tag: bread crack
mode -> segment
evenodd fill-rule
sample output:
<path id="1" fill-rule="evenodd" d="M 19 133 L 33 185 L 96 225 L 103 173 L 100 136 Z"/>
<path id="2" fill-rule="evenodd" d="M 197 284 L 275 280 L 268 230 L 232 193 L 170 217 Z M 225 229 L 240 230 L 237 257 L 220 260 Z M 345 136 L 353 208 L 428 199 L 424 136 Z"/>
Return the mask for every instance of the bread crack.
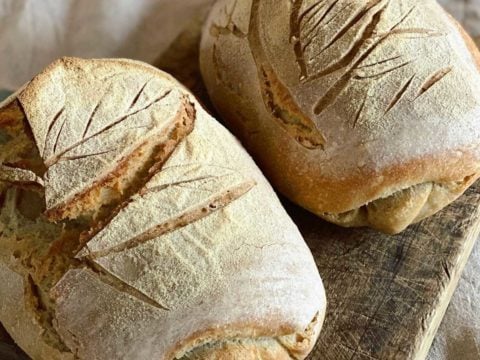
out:
<path id="1" fill-rule="evenodd" d="M 253 0 L 251 10 L 251 20 L 248 35 L 248 39 L 254 60 L 256 64 L 258 75 L 262 85 L 261 89 L 263 101 L 267 110 L 277 119 L 279 123 L 299 144 L 308 149 L 313 149 L 322 148 L 325 143 L 325 139 L 316 126 L 316 125 L 308 116 L 304 114 L 300 107 L 285 85 L 281 82 L 269 61 L 263 49 L 260 32 L 260 27 L 261 21 L 259 8 L 260 4 L 260 0 Z"/>
<path id="2" fill-rule="evenodd" d="M 106 271 L 102 266 L 89 259 L 84 259 L 82 268 L 86 266 L 96 274 L 98 279 L 102 282 L 120 292 L 126 294 L 135 298 L 140 301 L 159 309 L 166 311 L 171 311 L 168 307 L 159 303 L 135 288 L 135 287 L 129 285 L 120 279 L 115 276 L 110 272 Z"/>
<path id="3" fill-rule="evenodd" d="M 407 91 L 415 77 L 415 74 L 410 77 L 410 78 L 399 90 L 395 95 L 391 101 L 385 112 L 385 114 L 386 114 L 395 107 L 395 106 L 403 97 Z"/>
<path id="4" fill-rule="evenodd" d="M 336 102 L 338 98 L 345 89 L 353 83 L 350 81 L 356 77 L 363 78 L 357 72 L 360 65 L 380 46 L 386 41 L 390 39 L 394 36 L 404 32 L 395 32 L 396 29 L 411 15 L 415 8 L 414 6 L 395 23 L 390 27 L 388 31 L 383 34 L 375 35 L 375 29 L 372 29 L 372 36 L 367 39 L 363 39 L 363 43 L 367 45 L 362 55 L 352 57 L 355 59 L 348 69 L 330 88 L 317 102 L 314 107 L 314 113 L 318 115 L 322 114 L 327 108 Z M 377 73 L 374 77 L 377 77 L 399 68 L 400 67 L 395 67 L 386 72 Z M 387 8 L 383 8 L 379 14 L 378 21 L 380 21 L 382 12 Z M 409 65 L 411 61 L 403 64 L 400 68 Z M 364 48 L 363 44 L 359 49 L 359 51 Z M 377 22 L 375 26 L 379 26 Z"/>
<path id="5" fill-rule="evenodd" d="M 54 320 L 53 313 L 49 311 L 49 307 L 43 300 L 38 286 L 33 279 L 31 275 L 27 275 L 25 282 L 25 297 L 27 300 L 26 306 L 29 306 L 32 311 L 35 315 L 38 322 L 45 330 L 42 335 L 44 341 L 61 352 L 66 353 L 72 352 L 62 339 L 55 327 L 53 322 Z"/>
<path id="6" fill-rule="evenodd" d="M 86 251 L 79 254 L 80 257 L 87 257 L 90 259 L 104 257 L 113 253 L 119 253 L 132 248 L 136 247 L 149 241 L 157 238 L 169 232 L 175 231 L 190 224 L 200 220 L 225 207 L 232 202 L 244 195 L 256 185 L 255 181 L 251 180 L 230 188 L 224 189 L 222 192 L 202 203 L 198 204 L 194 207 L 188 209 L 177 216 L 153 227 L 139 235 L 118 245 L 103 251 L 92 252 L 85 248 Z M 165 187 L 158 187 L 147 190 L 150 192 L 162 191 Z M 189 180 L 189 181 L 173 184 L 170 186 L 180 186 L 183 184 L 195 181 L 199 179 Z"/>
<path id="7" fill-rule="evenodd" d="M 86 136 L 86 132 L 82 139 L 78 141 L 57 153 L 56 152 L 57 143 L 64 125 L 62 123 L 62 127 L 57 135 L 53 151 L 54 155 L 49 158 L 45 159 L 45 163 L 47 167 L 53 166 L 67 153 L 75 149 L 89 140 L 106 132 L 107 131 L 120 124 L 128 118 L 148 109 L 162 101 L 166 97 L 172 92 L 169 90 L 152 101 L 143 107 L 120 117 L 98 131 L 90 135 Z M 91 118 L 88 120 L 89 124 L 92 120 Z M 85 130 L 88 131 L 88 128 Z"/>
<path id="8" fill-rule="evenodd" d="M 117 167 L 92 183 L 82 192 L 51 209 L 47 211 L 47 216 L 54 220 L 63 218 L 67 216 L 71 218 L 83 214 L 95 217 L 98 222 L 110 211 L 139 191 L 144 185 L 161 167 L 168 159 L 180 142 L 193 130 L 196 111 L 194 106 L 187 98 L 183 98 L 182 105 L 174 119 L 163 131 L 148 138 L 118 164 Z M 85 158 L 114 151 L 114 149 L 109 149 L 95 154 L 87 154 L 62 159 L 64 161 Z M 159 97 L 151 103 L 158 101 Z M 110 125 L 115 126 L 118 122 Z M 163 94 L 162 98 L 168 95 Z"/>
<path id="9" fill-rule="evenodd" d="M 48 142 L 49 137 L 52 130 L 55 125 L 60 118 L 63 114 L 65 110 L 65 107 L 62 107 L 53 118 L 53 119 L 50 123 L 47 130 L 47 134 L 45 138 L 45 142 L 43 151 L 42 156 L 43 157 L 47 148 Z M 54 147 L 54 151 L 55 153 L 56 144 L 58 143 L 58 139 L 63 128 L 63 123 L 60 129 L 55 137 L 56 138 Z"/>
<path id="10" fill-rule="evenodd" d="M 421 96 L 431 89 L 431 88 L 437 84 L 453 70 L 453 67 L 450 66 L 445 68 L 440 69 L 431 75 L 422 85 L 418 93 L 417 98 Z"/>

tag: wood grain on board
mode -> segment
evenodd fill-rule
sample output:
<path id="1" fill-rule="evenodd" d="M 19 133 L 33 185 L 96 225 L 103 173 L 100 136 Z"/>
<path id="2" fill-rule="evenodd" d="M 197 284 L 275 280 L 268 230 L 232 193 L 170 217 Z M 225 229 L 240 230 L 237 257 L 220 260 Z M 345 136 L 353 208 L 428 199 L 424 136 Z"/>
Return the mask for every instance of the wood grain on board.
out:
<path id="1" fill-rule="evenodd" d="M 328 302 L 326 320 L 319 340 L 309 360 L 421 359 L 425 358 L 480 230 L 480 183 L 476 183 L 458 200 L 436 215 L 410 227 L 398 236 L 389 236 L 365 229 L 343 229 L 319 220 L 312 215 L 292 205 L 288 207 L 291 215 L 303 234 L 313 253 L 325 285 Z"/>

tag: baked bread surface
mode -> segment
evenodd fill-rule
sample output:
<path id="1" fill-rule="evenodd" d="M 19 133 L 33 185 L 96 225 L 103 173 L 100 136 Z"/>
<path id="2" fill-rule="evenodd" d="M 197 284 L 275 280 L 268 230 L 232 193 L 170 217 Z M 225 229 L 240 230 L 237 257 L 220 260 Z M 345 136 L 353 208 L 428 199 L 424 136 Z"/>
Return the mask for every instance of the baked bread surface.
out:
<path id="1" fill-rule="evenodd" d="M 64 58 L 55 62 L 0 106 L 0 321 L 18 344 L 34 359 L 259 359 L 303 359 L 311 351 L 320 331 L 325 311 L 325 294 L 314 260 L 296 227 L 285 212 L 269 184 L 235 138 L 213 119 L 184 88 L 168 75 L 142 63 L 126 60 L 88 60 Z"/>
<path id="2" fill-rule="evenodd" d="M 395 233 L 437 211 L 461 195 L 479 176 L 480 100 L 479 52 L 460 26 L 433 0 L 348 0 L 248 1 L 220 0 L 215 5 L 205 26 L 201 49 L 201 69 L 212 101 L 228 124 L 250 151 L 275 187 L 295 202 L 326 219 L 345 226 L 370 226 L 386 232 Z"/>

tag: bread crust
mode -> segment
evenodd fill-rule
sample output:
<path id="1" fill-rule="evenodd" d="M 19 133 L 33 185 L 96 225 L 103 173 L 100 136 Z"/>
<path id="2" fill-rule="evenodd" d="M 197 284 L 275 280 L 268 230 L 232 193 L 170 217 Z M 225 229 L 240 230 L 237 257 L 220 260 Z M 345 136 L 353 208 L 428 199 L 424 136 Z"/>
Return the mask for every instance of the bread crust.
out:
<path id="1" fill-rule="evenodd" d="M 36 360 L 72 358 L 79 359 L 174 359 L 186 354 L 203 344 L 241 339 L 252 343 L 246 347 L 228 346 L 226 350 L 207 356 L 240 358 L 262 352 L 275 357 L 288 349 L 300 359 L 307 356 L 318 336 L 325 313 L 325 294 L 313 257 L 267 181 L 235 138 L 213 119 L 181 85 L 164 73 L 137 62 L 122 60 L 87 60 L 68 58 L 56 62 L 17 94 L 33 136 L 24 141 L 32 141 L 39 150 L 37 156 L 46 164 L 46 171 L 37 173 L 29 169 L 0 170 L 0 178 L 10 182 L 0 190 L 8 198 L 0 203 L 0 215 L 4 221 L 0 239 L 0 266 L 12 267 L 19 275 L 12 282 L 22 289 L 21 278 L 29 279 L 34 305 L 28 315 L 39 319 L 34 327 L 24 318 L 9 319 L 14 302 L 5 303 L 0 319 L 25 351 Z M 110 126 L 112 119 L 123 130 L 121 134 L 92 139 L 101 150 L 118 143 L 127 145 L 112 157 L 115 165 L 123 164 L 130 189 L 111 197 L 95 171 L 100 163 L 101 174 L 121 176 L 117 167 L 110 164 L 101 151 L 86 163 L 78 162 L 76 156 L 64 156 L 63 145 L 50 145 L 51 132 L 54 140 L 68 147 L 78 142 L 78 136 Z M 16 205 L 16 191 L 32 181 L 38 181 L 38 196 L 46 212 L 26 219 Z M 135 144 L 142 144 L 154 134 L 160 150 L 174 140 L 167 156 L 139 157 L 145 171 L 135 172 L 136 164 L 122 160 L 143 151 Z M 158 98 L 161 105 L 139 118 L 135 125 L 150 125 L 129 137 L 128 116 L 117 114 L 124 106 L 141 108 Z M 33 343 L 26 342 L 14 327 L 26 329 L 25 334 L 40 330 Z M 78 196 L 91 188 L 98 192 L 92 202 Z M 113 211 L 90 216 L 97 211 L 98 201 Z M 190 131 L 159 131 L 179 124 Z M 65 119 L 65 125 L 48 122 L 58 113 L 58 119 Z M 117 80 L 113 83 L 96 81 L 106 75 Z M 47 347 L 47 338 L 59 340 L 57 346 Z M 98 85 L 95 92 L 83 98 L 90 90 L 88 84 Z M 107 96 L 97 97 L 106 89 L 117 89 Z M 9 287 L 2 289 L 9 297 Z M 61 156 L 63 161 L 50 161 Z M 52 172 L 52 165 L 61 170 Z M 65 219 L 57 224 L 52 220 Z"/>
<path id="2" fill-rule="evenodd" d="M 447 187 L 450 182 L 466 183 L 464 188 L 453 191 L 451 199 L 458 197 L 480 174 L 479 128 L 477 119 L 480 113 L 478 58 L 478 52 L 469 38 L 435 1 L 353 1 L 343 11 L 337 3 L 329 10 L 323 9 L 318 2 L 298 1 L 248 1 L 222 0 L 215 5 L 205 26 L 201 49 L 201 69 L 210 95 L 215 105 L 233 131 L 239 136 L 276 188 L 296 203 L 321 216 L 325 214 L 341 215 L 421 184 L 432 183 Z M 325 143 L 312 148 L 298 141 L 298 135 L 278 122 L 278 113 L 287 114 L 292 122 L 299 120 L 290 106 L 294 101 L 325 139 Z M 404 219 L 398 215 L 399 222 L 387 228 L 374 222 L 357 222 L 388 232 L 398 232 L 406 226 Z M 307 134 L 312 131 L 305 122 L 300 128 Z M 256 17 L 269 21 L 255 22 Z M 385 223 L 391 214 L 384 214 Z"/>
<path id="3" fill-rule="evenodd" d="M 325 315 L 325 313 L 318 313 L 306 329 L 300 332 L 292 333 L 292 329 L 285 328 L 281 331 L 288 335 L 272 337 L 268 330 L 260 328 L 254 324 L 239 324 L 229 329 L 230 336 L 225 336 L 224 330 L 212 329 L 201 334 L 196 334 L 175 350 L 176 357 L 182 360 L 205 359 L 223 359 L 254 360 L 259 358 L 266 359 L 302 359 L 306 358 L 313 348 L 320 332 Z M 251 337 L 233 335 L 240 333 L 237 329 L 249 329 L 255 329 Z M 182 353 L 177 352 L 183 348 Z"/>

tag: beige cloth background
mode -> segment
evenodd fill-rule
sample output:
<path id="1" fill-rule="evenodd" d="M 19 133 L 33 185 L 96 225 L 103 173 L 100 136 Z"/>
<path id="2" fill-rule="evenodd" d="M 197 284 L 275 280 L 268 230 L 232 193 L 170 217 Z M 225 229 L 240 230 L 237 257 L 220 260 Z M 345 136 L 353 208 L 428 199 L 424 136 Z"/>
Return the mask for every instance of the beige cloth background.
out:
<path id="1" fill-rule="evenodd" d="M 189 27 L 196 14 L 214 0 L 0 0 L 0 89 L 16 89 L 54 59 L 65 55 L 87 57 L 124 57 L 133 58 L 156 64 L 163 54 L 177 37 Z M 480 241 L 476 246 L 430 351 L 429 360 L 480 360 Z M 480 0 L 438 0 L 461 22 L 480 44 Z"/>
<path id="2" fill-rule="evenodd" d="M 0 89 L 14 90 L 30 79 L 53 60 L 62 56 L 76 56 L 90 58 L 113 57 L 125 57 L 154 63 L 171 44 L 174 39 L 188 26 L 197 13 L 214 0 L 0 0 Z"/>
<path id="3" fill-rule="evenodd" d="M 480 240 L 476 245 L 463 274 L 458 287 L 454 295 L 431 348 L 428 360 L 480 360 Z M 460 20 L 467 30 L 474 38 L 477 44 L 480 45 L 480 0 L 439 0 L 453 16 Z"/>

